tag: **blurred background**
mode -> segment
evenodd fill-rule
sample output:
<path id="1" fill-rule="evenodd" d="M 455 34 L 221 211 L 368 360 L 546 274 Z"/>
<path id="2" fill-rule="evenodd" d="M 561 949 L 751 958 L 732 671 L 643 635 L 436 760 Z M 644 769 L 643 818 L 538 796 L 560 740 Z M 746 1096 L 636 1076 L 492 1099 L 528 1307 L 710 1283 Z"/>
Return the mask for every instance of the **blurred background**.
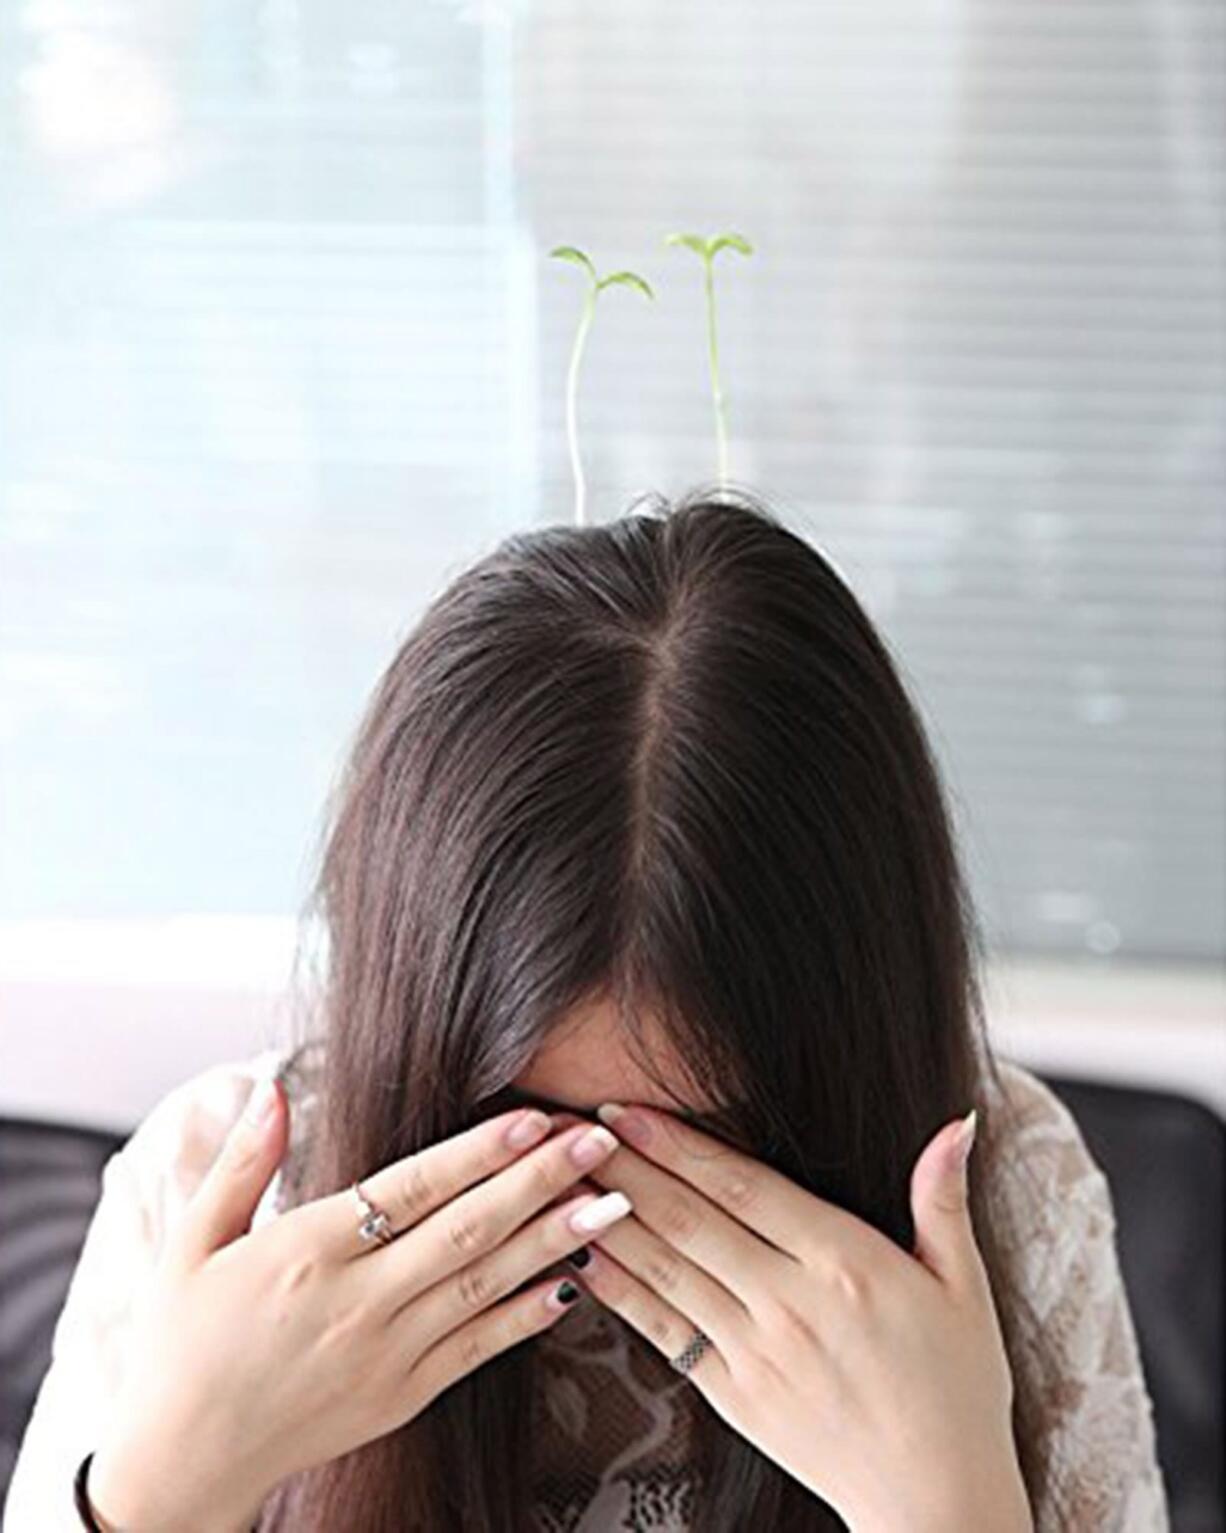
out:
<path id="1" fill-rule="evenodd" d="M 320 4 L 32 4 L 6 6 L 0 361 L 4 856 L 0 898 L 11 981 L 239 985 L 278 973 L 324 791 L 361 701 L 426 598 L 507 530 L 574 515 L 564 430 L 564 376 L 584 280 L 547 254 L 559 241 L 581 244 L 604 272 L 629 265 L 657 287 L 654 306 L 624 288 L 603 295 L 581 377 L 581 432 L 594 518 L 613 516 L 645 488 L 675 493 L 715 469 L 699 261 L 662 243 L 671 229 L 743 230 L 756 255 L 724 254 L 717 271 L 732 473 L 774 499 L 839 565 L 890 637 L 943 749 L 983 910 L 1002 953 L 1062 961 L 1087 1001 L 1118 972 L 1150 969 L 1152 1021 L 1222 961 L 1226 930 L 1224 519 L 1222 16 L 1218 7 L 1024 6 L 709 4 L 371 5 L 358 15 Z"/>
<path id="2" fill-rule="evenodd" d="M 656 303 L 623 286 L 602 293 L 579 383 L 589 520 L 612 519 L 647 490 L 676 494 L 716 474 L 700 262 L 666 233 L 737 231 L 756 247 L 715 264 L 731 470 L 834 561 L 881 628 L 930 727 L 991 949 L 990 1023 L 1003 1050 L 1063 1081 L 1113 1185 L 1183 1529 L 1220 1528 L 1221 1318 L 1221 1115 L 1226 1106 L 1226 19 L 1219 0 L 992 0 L 726 1 L 326 4 L 319 0 L 0 0 L 0 1114 L 6 1124 L 126 1134 L 161 1094 L 199 1068 L 277 1043 L 323 803 L 369 691 L 427 600 L 510 531 L 573 517 L 564 385 L 585 279 L 548 252 L 566 243 L 651 282 Z M 46 1359 L 44 1339 L 24 1352 L 22 1396 L 4 1406 L 12 1440 Z"/>
<path id="3" fill-rule="evenodd" d="M 646 489 L 675 494 L 716 471 L 700 260 L 662 242 L 674 230 L 743 232 L 756 252 L 721 254 L 715 267 L 732 477 L 756 488 L 836 562 L 885 633 L 934 734 L 996 962 L 994 1020 L 1020 1054 L 1190 1086 L 1226 1105 L 1226 285 L 1226 18 L 1216 0 L 934 3 L 711 3 L 323 4 L 316 0 L 217 0 L 209 5 L 0 0 L 0 1026 L 2 1107 L 122 1125 L 194 1065 L 274 1039 L 324 795 L 370 687 L 429 596 L 512 529 L 574 517 L 565 431 L 565 376 L 585 278 L 547 253 L 561 242 L 646 276 L 658 301 L 619 287 L 602 294 L 579 385 L 590 520 L 614 517 Z"/>

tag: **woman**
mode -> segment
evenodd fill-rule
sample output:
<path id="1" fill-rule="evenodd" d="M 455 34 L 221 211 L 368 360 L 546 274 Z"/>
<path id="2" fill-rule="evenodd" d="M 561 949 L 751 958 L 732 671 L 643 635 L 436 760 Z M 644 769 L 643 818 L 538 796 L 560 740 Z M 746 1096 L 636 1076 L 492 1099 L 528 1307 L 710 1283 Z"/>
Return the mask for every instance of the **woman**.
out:
<path id="1" fill-rule="evenodd" d="M 1109 1190 L 1066 1109 L 1031 1073 L 990 1054 L 976 982 L 976 931 L 933 758 L 885 645 L 830 564 L 751 496 L 722 492 L 651 505 L 609 525 L 519 533 L 460 577 L 428 610 L 377 686 L 332 807 L 316 892 L 328 946 L 319 1010 L 294 1048 L 206 1071 L 167 1096 L 110 1164 L 14 1478 L 4 1533 L 76 1527 L 68 1484 L 81 1456 L 96 1450 L 83 1482 L 103 1527 L 294 1530 L 698 1530 L 1163 1529 L 1168 1521 L 1149 1403 L 1117 1262 Z M 282 1084 L 259 1126 L 239 1118 L 257 1075 L 276 1063 Z M 568 1148 L 598 1111 L 613 1132 L 580 1169 Z M 534 1106 L 552 1110 L 531 1147 L 512 1150 L 501 1136 Z M 585 1236 L 566 1216 L 596 1204 L 607 1222 Z"/>

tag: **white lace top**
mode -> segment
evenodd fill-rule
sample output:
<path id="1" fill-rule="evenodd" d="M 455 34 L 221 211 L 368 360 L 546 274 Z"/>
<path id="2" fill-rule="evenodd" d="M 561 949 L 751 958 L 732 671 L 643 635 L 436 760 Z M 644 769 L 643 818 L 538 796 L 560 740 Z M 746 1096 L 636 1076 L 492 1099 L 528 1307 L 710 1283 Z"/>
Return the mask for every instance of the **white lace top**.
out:
<path id="1" fill-rule="evenodd" d="M 1113 1208 L 1105 1176 L 1091 1157 L 1069 1111 L 1046 1085 L 1019 1065 L 1003 1061 L 1003 1078 L 1017 1111 L 1012 1151 L 994 1167 L 1020 1278 L 1042 1324 L 1057 1380 L 1045 1412 L 1051 1439 L 1045 1448 L 1058 1473 L 1078 1533 L 1166 1533 L 1170 1524 L 1148 1393 L 1117 1259 Z M 204 1070 L 166 1094 L 104 1168 L 103 1187 L 54 1333 L 53 1356 L 22 1442 L 5 1507 L 3 1533 L 80 1533 L 71 1484 L 77 1463 L 93 1446 L 122 1372 L 140 1279 L 150 1271 L 167 1229 L 202 1177 L 259 1075 L 284 1062 L 278 1050 Z M 537 1338 L 544 1372 L 534 1439 L 541 1452 L 535 1515 L 541 1533 L 605 1533 L 687 1529 L 689 1496 L 682 1457 L 692 1385 L 620 1318 L 588 1297 Z M 292 1106 L 290 1146 L 255 1215 L 255 1228 L 284 1210 L 286 1179 L 309 1133 L 315 1098 L 306 1076 L 293 1069 L 285 1076 Z M 1035 1506 L 1036 1533 L 1064 1533 L 1051 1507 Z M 1009 1170 L 1024 1161 L 1035 1175 L 1023 1179 Z"/>

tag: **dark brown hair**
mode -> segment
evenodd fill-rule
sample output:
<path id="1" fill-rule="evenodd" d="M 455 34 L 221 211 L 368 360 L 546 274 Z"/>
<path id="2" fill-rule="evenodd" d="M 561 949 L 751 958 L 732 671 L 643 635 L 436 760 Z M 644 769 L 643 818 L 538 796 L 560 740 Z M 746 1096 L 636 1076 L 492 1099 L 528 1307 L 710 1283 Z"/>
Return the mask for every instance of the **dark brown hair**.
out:
<path id="1" fill-rule="evenodd" d="M 378 683 L 330 802 L 313 902 L 327 936 L 315 1032 L 328 1051 L 319 1116 L 299 1197 L 320 1197 L 472 1123 L 524 1068 L 558 1019 L 593 995 L 616 1002 L 634 1059 L 659 1078 L 636 1021 L 644 1007 L 661 1017 L 695 1088 L 727 1102 L 727 1133 L 802 1185 L 863 1218 L 911 1251 L 910 1172 L 940 1125 L 978 1104 L 981 1128 L 971 1163 L 972 1212 L 1013 1361 L 1015 1438 L 1033 1500 L 1044 1488 L 1036 1380 L 1021 1340 L 1022 1308 L 983 1185 L 1003 1127 L 984 1090 L 994 1072 L 975 969 L 982 945 L 959 865 L 937 767 L 885 643 L 832 565 L 749 492 L 696 490 L 673 506 L 652 495 L 609 524 L 517 532 L 448 585 L 412 630 Z M 406 1427 L 281 1484 L 266 1507 L 263 1527 L 291 1532 L 513 1533 L 528 1526 L 533 1338 L 455 1383 Z M 841 1519 L 703 1405 L 697 1412 L 693 1525 L 706 1533 L 843 1528 Z"/>

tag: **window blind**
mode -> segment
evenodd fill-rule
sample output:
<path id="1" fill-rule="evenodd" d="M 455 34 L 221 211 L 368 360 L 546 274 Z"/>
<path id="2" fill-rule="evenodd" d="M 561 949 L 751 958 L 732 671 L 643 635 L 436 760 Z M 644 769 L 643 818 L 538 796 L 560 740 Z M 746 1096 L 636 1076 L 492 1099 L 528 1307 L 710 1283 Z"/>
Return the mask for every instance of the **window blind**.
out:
<path id="1" fill-rule="evenodd" d="M 769 5 L 629 2 L 598 10 L 575 2 L 535 7 L 518 35 L 516 78 L 523 207 L 544 248 L 564 238 L 585 245 L 605 271 L 629 265 L 657 286 L 655 306 L 613 289 L 602 296 L 585 377 L 586 445 L 597 501 L 613 509 L 646 484 L 673 491 L 717 470 L 699 261 L 660 242 L 669 230 L 742 230 L 757 246 L 752 258 L 726 251 L 716 262 L 720 354 L 730 427 L 730 475 L 766 492 L 845 574 L 882 628 L 923 710 L 941 756 L 988 934 L 1006 950 L 1213 960 L 1226 941 L 1226 498 L 1226 350 L 1224 346 L 1226 15 L 1218 4 L 1018 3 L 984 0 L 965 6 L 874 0 L 852 7 L 784 0 Z M 546 272 L 541 413 L 551 430 L 543 460 L 560 475 L 565 463 L 558 406 L 573 308 L 564 273 Z"/>

